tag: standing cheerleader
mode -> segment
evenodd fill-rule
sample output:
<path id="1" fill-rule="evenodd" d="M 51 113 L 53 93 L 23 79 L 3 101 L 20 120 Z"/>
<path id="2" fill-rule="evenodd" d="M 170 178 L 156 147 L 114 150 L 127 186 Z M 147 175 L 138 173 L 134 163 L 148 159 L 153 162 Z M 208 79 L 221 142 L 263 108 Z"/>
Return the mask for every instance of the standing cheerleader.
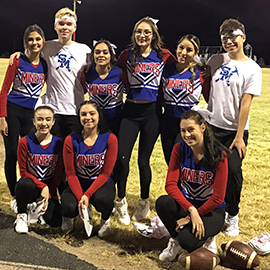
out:
<path id="1" fill-rule="evenodd" d="M 177 63 L 166 66 L 163 75 L 162 105 L 164 106 L 164 113 L 161 118 L 161 140 L 166 163 L 169 165 L 170 156 L 175 142 L 176 137 L 180 132 L 180 118 L 182 113 L 192 108 L 193 106 L 198 104 L 201 92 L 200 70 L 196 67 L 196 63 L 194 61 L 194 57 L 198 55 L 199 51 L 200 43 L 199 39 L 193 35 L 189 34 L 182 37 L 178 42 L 176 51 Z"/>
<path id="2" fill-rule="evenodd" d="M 15 187 L 17 180 L 16 170 L 17 156 L 17 149 L 19 137 L 22 137 L 30 133 L 33 127 L 32 123 L 34 108 L 38 99 L 46 78 L 47 70 L 46 62 L 40 57 L 40 53 L 45 41 L 45 37 L 42 29 L 37 25 L 31 25 L 25 30 L 23 38 L 24 47 L 26 52 L 17 59 L 14 59 L 14 64 L 8 67 L 0 94 L 0 129 L 1 133 L 4 138 L 5 150 L 5 161 L 4 170 L 10 193 L 14 197 L 11 201 L 11 208 L 17 213 L 15 194 Z M 9 92 L 11 85 L 12 85 L 11 91 Z"/>
<path id="3" fill-rule="evenodd" d="M 127 226 L 130 222 L 130 218 L 127 211 L 126 190 L 127 179 L 129 172 L 129 163 L 133 147 L 140 131 L 138 157 L 138 161 L 140 177 L 141 193 L 137 209 L 133 217 L 134 220 L 141 220 L 146 218 L 150 211 L 149 194 L 151 179 L 150 157 L 155 143 L 159 133 L 159 124 L 158 113 L 160 108 L 157 105 L 157 96 L 163 70 L 166 63 L 170 61 L 176 61 L 168 50 L 162 49 L 162 42 L 155 23 L 152 18 L 146 17 L 140 20 L 135 24 L 129 48 L 123 51 L 119 58 L 118 64 L 121 68 L 124 74 L 123 82 L 125 82 L 127 93 L 127 98 L 123 110 L 123 120 L 121 121 L 118 139 L 119 139 L 119 150 L 116 168 L 116 176 L 118 188 L 118 197 L 115 202 L 115 206 L 118 212 L 119 221 Z"/>
<path id="4" fill-rule="evenodd" d="M 90 63 L 86 67 L 87 71 L 82 78 L 82 84 L 85 89 L 89 95 L 89 100 L 95 101 L 99 106 L 102 109 L 103 115 L 110 130 L 117 136 L 119 128 L 121 117 L 121 112 L 123 104 L 123 94 L 124 86 L 121 80 L 121 69 L 116 66 L 117 60 L 115 56 L 114 50 L 111 43 L 107 40 L 101 39 L 95 43 L 94 47 L 90 55 Z"/>

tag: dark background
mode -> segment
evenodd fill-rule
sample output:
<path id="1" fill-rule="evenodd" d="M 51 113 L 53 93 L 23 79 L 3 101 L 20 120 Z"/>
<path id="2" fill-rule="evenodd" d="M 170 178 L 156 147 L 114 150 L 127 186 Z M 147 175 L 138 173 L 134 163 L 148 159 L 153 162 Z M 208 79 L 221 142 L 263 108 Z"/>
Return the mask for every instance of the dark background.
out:
<path id="1" fill-rule="evenodd" d="M 238 18 L 246 27 L 247 41 L 252 45 L 254 54 L 259 58 L 263 57 L 268 65 L 270 62 L 270 55 L 269 51 L 270 43 L 270 0 L 163 0 L 83 0 L 81 4 L 77 4 L 78 26 L 76 34 L 76 41 L 88 44 L 91 48 L 93 39 L 106 38 L 118 46 L 117 53 L 124 49 L 129 42 L 133 27 L 138 20 L 147 15 L 160 20 L 158 24 L 159 31 L 162 36 L 167 48 L 174 52 L 176 44 L 180 37 L 187 33 L 191 33 L 196 35 L 200 38 L 202 46 L 220 46 L 220 38 L 218 32 L 219 27 L 223 20 L 229 18 Z M 73 0 L 0 0 L 0 56 L 7 55 L 17 50 L 23 51 L 22 36 L 25 28 L 31 24 L 37 23 L 42 27 L 48 40 L 57 38 L 54 28 L 54 15 L 59 8 L 66 7 L 73 9 Z"/>

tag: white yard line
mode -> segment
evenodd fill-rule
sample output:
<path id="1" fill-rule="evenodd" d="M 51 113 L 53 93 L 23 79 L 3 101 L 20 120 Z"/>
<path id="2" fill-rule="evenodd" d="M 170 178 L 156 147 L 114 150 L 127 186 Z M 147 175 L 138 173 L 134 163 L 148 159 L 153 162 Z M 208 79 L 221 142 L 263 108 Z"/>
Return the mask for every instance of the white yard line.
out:
<path id="1" fill-rule="evenodd" d="M 54 268 L 46 266 L 32 265 L 30 264 L 18 263 L 5 261 L 1 261 L 0 259 L 0 265 L 4 265 L 16 267 L 21 267 L 30 269 L 34 269 L 49 270 L 66 270 L 62 268 Z"/>

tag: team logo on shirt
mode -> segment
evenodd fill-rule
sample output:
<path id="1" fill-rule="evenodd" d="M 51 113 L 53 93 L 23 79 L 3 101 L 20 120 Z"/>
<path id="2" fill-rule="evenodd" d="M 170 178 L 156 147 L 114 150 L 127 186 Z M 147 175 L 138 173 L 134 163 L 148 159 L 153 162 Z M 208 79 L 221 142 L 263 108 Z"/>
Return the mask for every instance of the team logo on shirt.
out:
<path id="1" fill-rule="evenodd" d="M 157 76 L 159 76 L 160 72 L 160 63 L 138 63 L 135 68 L 134 70 L 134 74 L 141 73 L 153 73 Z"/>
<path id="2" fill-rule="evenodd" d="M 94 180 L 99 175 L 102 168 L 104 164 L 105 154 L 106 150 L 102 153 L 98 154 L 78 155 L 77 154 L 76 161 L 76 168 L 78 177 L 83 178 L 81 179 L 90 180 L 88 179 Z"/>
<path id="3" fill-rule="evenodd" d="M 30 152 L 29 157 L 29 161 L 34 167 L 39 166 L 52 166 L 56 164 L 58 160 L 58 155 L 50 154 L 52 155 L 46 154 L 41 154 L 43 155 L 37 154 L 31 154 Z"/>
<path id="4" fill-rule="evenodd" d="M 27 72 L 23 72 L 22 70 L 21 75 L 21 80 L 23 84 L 28 84 L 32 83 L 39 84 L 43 86 L 44 84 L 44 74 L 35 73 Z"/>
<path id="5" fill-rule="evenodd" d="M 92 95 L 94 95 L 94 96 L 99 94 L 102 95 L 107 95 L 111 96 L 116 97 L 118 92 L 117 89 L 118 85 L 116 84 L 86 84 L 88 92 Z"/>
<path id="6" fill-rule="evenodd" d="M 51 178 L 52 177 L 55 170 L 56 164 L 57 164 L 59 155 L 49 154 L 33 154 L 29 153 L 28 157 L 27 168 L 30 174 L 34 175 L 35 176 L 41 181 L 45 181 Z"/>
<path id="7" fill-rule="evenodd" d="M 58 67 L 55 69 L 58 70 L 60 68 L 65 68 L 69 71 L 71 71 L 70 66 L 70 62 L 73 58 L 76 62 L 76 60 L 72 55 L 68 56 L 69 55 L 59 52 L 53 57 L 58 57 L 58 63 L 60 63 Z"/>
<path id="8" fill-rule="evenodd" d="M 105 153 L 106 152 L 99 154 L 80 155 L 79 154 L 76 158 L 76 163 L 77 167 L 92 166 L 103 166 L 104 163 Z"/>
<path id="9" fill-rule="evenodd" d="M 165 84 L 165 88 L 166 90 L 170 89 L 181 90 L 186 90 L 190 93 L 192 94 L 193 92 L 193 87 L 189 79 L 177 79 L 169 78 L 171 79 L 166 79 Z"/>
<path id="10" fill-rule="evenodd" d="M 181 178 L 183 181 L 195 183 L 202 184 L 209 186 L 211 186 L 213 183 L 213 172 L 209 171 L 193 170 L 195 169 L 186 168 L 184 167 L 181 171 Z"/>
<path id="11" fill-rule="evenodd" d="M 215 80 L 216 82 L 220 80 L 226 82 L 227 86 L 230 86 L 230 79 L 233 74 L 237 74 L 239 77 L 239 74 L 236 66 L 234 70 L 233 69 L 224 65 L 223 65 L 219 68 L 221 68 L 221 72 L 219 73 L 220 77 Z"/>

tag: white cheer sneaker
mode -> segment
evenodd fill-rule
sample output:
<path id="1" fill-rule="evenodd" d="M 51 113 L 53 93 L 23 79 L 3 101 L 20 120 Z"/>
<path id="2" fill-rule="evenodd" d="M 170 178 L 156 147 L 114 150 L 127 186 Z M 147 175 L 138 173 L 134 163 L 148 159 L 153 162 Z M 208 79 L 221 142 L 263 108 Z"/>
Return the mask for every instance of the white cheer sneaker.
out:
<path id="1" fill-rule="evenodd" d="M 181 246 L 179 244 L 178 240 L 173 238 L 170 238 L 166 249 L 165 248 L 159 256 L 159 260 L 164 261 L 173 261 L 181 250 L 183 250 Z"/>
<path id="2" fill-rule="evenodd" d="M 15 222 L 16 226 L 15 224 L 15 230 L 16 232 L 21 234 L 22 233 L 27 233 L 28 231 L 28 225 L 27 214 L 25 213 L 20 213 L 22 214 L 17 214 L 17 217 Z"/>
<path id="3" fill-rule="evenodd" d="M 110 218 L 107 220 L 105 220 L 101 219 L 100 224 L 100 228 L 98 232 L 98 236 L 101 238 L 107 236 L 109 234 L 110 234 L 111 227 L 110 226 Z"/>
<path id="4" fill-rule="evenodd" d="M 239 227 L 238 222 L 239 224 L 239 219 L 238 215 L 233 216 L 229 215 L 227 217 L 226 224 L 227 226 L 224 232 L 228 235 L 234 237 L 239 235 Z"/>
<path id="5" fill-rule="evenodd" d="M 216 240 L 215 236 L 211 236 L 213 237 L 208 237 L 208 238 L 204 244 L 203 243 L 203 247 L 216 254 L 217 253 L 217 249 Z"/>
<path id="6" fill-rule="evenodd" d="M 128 209 L 128 205 L 126 199 L 127 198 L 123 198 L 123 199 L 119 201 L 117 200 L 114 201 L 115 208 L 118 213 L 118 218 L 119 222 L 125 225 L 129 225 L 130 223 L 130 217 L 127 210 Z"/>
<path id="7" fill-rule="evenodd" d="M 148 200 L 140 199 L 138 202 L 137 208 L 136 211 L 132 217 L 132 220 L 136 221 L 140 221 L 146 219 L 150 212 L 150 202 Z"/>

